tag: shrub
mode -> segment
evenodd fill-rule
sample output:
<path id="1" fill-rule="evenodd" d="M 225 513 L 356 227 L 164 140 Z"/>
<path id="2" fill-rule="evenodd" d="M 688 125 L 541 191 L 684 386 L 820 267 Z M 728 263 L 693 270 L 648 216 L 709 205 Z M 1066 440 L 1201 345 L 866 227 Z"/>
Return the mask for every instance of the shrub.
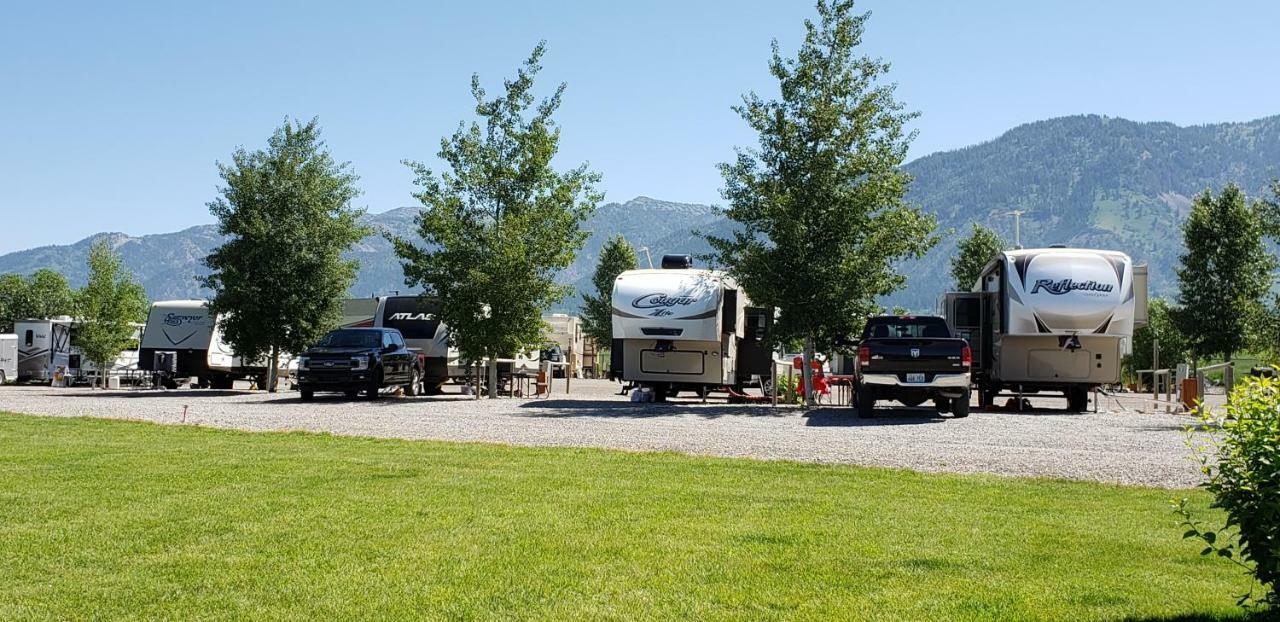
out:
<path id="1" fill-rule="evenodd" d="M 1200 539 L 1205 545 L 1202 555 L 1217 555 L 1237 563 L 1250 572 L 1260 586 L 1262 594 L 1255 595 L 1253 589 L 1239 599 L 1242 605 L 1254 602 L 1268 605 L 1273 612 L 1280 604 L 1276 589 L 1280 576 L 1280 382 L 1263 378 L 1249 378 L 1232 392 L 1222 418 L 1201 407 L 1202 432 L 1190 431 L 1189 441 L 1207 481 L 1202 486 L 1215 496 L 1211 506 L 1226 511 L 1225 524 L 1215 529 L 1195 520 L 1187 508 L 1185 499 L 1177 505 L 1187 528 L 1183 538 Z"/>

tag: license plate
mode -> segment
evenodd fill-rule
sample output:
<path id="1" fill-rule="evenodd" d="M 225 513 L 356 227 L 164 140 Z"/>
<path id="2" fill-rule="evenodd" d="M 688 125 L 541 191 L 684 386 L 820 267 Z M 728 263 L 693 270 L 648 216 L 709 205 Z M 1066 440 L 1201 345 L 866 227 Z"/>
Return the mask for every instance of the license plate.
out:
<path id="1" fill-rule="evenodd" d="M 906 382 L 911 383 L 925 383 L 925 374 L 921 373 L 907 373 L 906 376 Z"/>

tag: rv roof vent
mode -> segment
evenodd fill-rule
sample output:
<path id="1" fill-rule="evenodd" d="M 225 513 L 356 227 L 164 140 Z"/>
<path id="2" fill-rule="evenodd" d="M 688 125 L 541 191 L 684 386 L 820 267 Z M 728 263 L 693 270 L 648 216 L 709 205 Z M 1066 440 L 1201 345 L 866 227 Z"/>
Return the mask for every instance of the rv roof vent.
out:
<path id="1" fill-rule="evenodd" d="M 663 256 L 661 263 L 662 269 L 690 269 L 692 266 L 692 259 L 691 255 L 685 254 L 669 254 Z"/>
<path id="2" fill-rule="evenodd" d="M 1060 249 L 1067 248 L 1066 244 L 1057 243 L 1059 244 L 1052 244 L 1048 247 L 1051 248 Z"/>

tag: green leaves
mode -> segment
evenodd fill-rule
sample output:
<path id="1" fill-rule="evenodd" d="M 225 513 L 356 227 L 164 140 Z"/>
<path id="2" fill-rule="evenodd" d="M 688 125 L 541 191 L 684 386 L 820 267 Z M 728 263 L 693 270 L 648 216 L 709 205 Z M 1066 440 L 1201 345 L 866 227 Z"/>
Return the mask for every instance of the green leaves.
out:
<path id="1" fill-rule="evenodd" d="M 371 232 L 357 221 L 364 211 L 352 208 L 350 203 L 359 193 L 354 184 L 357 178 L 347 163 L 337 163 L 326 150 L 316 118 L 304 124 L 288 120 L 271 135 L 266 150 L 235 150 L 230 165 L 218 164 L 224 186 L 209 208 L 219 221 L 219 231 L 231 238 L 204 260 L 212 272 L 201 282 L 215 292 L 209 306 L 219 315 L 224 337 L 239 355 L 252 360 L 273 352 L 300 352 L 339 322 L 342 300 L 355 278 L 356 263 L 342 259 L 342 253 Z"/>
<path id="2" fill-rule="evenodd" d="M 131 323 L 145 320 L 148 304 L 144 289 L 122 263 L 106 238 L 100 238 L 91 248 L 88 259 L 89 275 L 87 284 L 75 295 L 78 319 L 75 342 L 87 358 L 95 363 L 100 370 L 107 370 L 123 350 L 131 346 L 134 332 Z"/>
<path id="3" fill-rule="evenodd" d="M 43 268 L 26 277 L 16 274 L 8 274 L 0 275 L 0 332 L 12 332 L 14 320 L 34 318 L 49 318 L 74 314 L 75 301 L 73 292 L 64 276 L 55 270 Z"/>
<path id="4" fill-rule="evenodd" d="M 424 206 L 416 221 L 422 245 L 389 235 L 403 264 L 406 285 L 421 286 L 441 300 L 441 317 L 451 328 L 453 341 L 469 361 L 492 355 L 509 356 L 540 344 L 543 338 L 542 312 L 570 292 L 554 280 L 559 271 L 568 267 L 587 238 L 581 226 L 603 196 L 594 189 L 601 177 L 583 165 L 561 173 L 551 163 L 558 150 L 559 129 L 552 119 L 566 85 L 560 84 L 551 96 L 537 102 L 532 90 L 545 46 L 539 43 L 514 79 L 504 81 L 504 93 L 489 100 L 476 75 L 471 86 L 478 121 L 460 123 L 454 135 L 442 139 L 439 155 L 448 169 L 438 174 L 420 162 L 405 162 L 415 173 L 419 192 L 414 195 Z"/>
<path id="5" fill-rule="evenodd" d="M 984 267 L 999 253 L 1008 248 L 1005 242 L 994 230 L 973 222 L 971 235 L 958 243 L 957 253 L 951 260 L 951 273 L 956 291 L 969 291 L 974 285 Z"/>
<path id="6" fill-rule="evenodd" d="M 1206 529 L 1193 520 L 1184 500 L 1176 509 L 1184 518 L 1183 525 L 1189 528 L 1183 538 L 1198 538 L 1206 544 L 1200 555 L 1216 555 L 1231 561 L 1249 571 L 1263 589 L 1263 596 L 1255 599 L 1252 591 L 1241 601 L 1260 600 L 1274 607 L 1280 605 L 1276 588 L 1280 578 L 1280 467 L 1273 458 L 1280 453 L 1280 383 L 1268 378 L 1249 378 L 1231 392 L 1224 417 L 1219 418 L 1204 408 L 1199 412 L 1203 425 L 1203 441 L 1195 444 L 1196 432 L 1189 432 L 1188 445 L 1212 448 L 1216 461 L 1205 457 L 1208 452 L 1198 453 L 1196 457 L 1205 467 L 1207 480 L 1203 487 L 1215 496 L 1213 506 L 1226 511 L 1226 521 L 1220 529 Z"/>
<path id="7" fill-rule="evenodd" d="M 750 92 L 735 110 L 759 136 L 757 148 L 738 150 L 735 161 L 720 165 L 727 216 L 743 227 L 728 238 L 708 237 L 716 263 L 724 264 L 756 303 L 782 309 L 773 337 L 783 342 L 810 337 L 819 349 L 829 349 L 839 337 L 859 331 L 864 318 L 878 310 L 876 299 L 903 287 L 905 279 L 895 268 L 902 259 L 922 256 L 936 241 L 934 219 L 904 200 L 910 177 L 900 169 L 911 137 L 904 124 L 915 116 L 893 98 L 894 85 L 876 83 L 889 67 L 877 59 L 856 55 L 867 16 L 852 14 L 853 2 L 846 0 L 818 2 L 819 23 L 806 22 L 806 38 L 794 58 L 782 57 L 775 42 L 769 71 L 778 79 L 781 99 L 770 101 Z"/>
<path id="8" fill-rule="evenodd" d="M 1246 347 L 1250 318 L 1257 317 L 1265 295 L 1271 286 L 1271 273 L 1277 262 L 1267 251 L 1263 241 L 1268 229 L 1264 206 L 1255 201 L 1249 204 L 1240 188 L 1229 183 L 1217 197 L 1207 190 L 1196 198 L 1183 228 L 1186 249 L 1177 272 L 1180 291 L 1178 298 L 1180 308 L 1173 313 L 1176 323 L 1188 340 L 1191 354 L 1199 358 L 1210 358 L 1220 354 L 1228 358 Z"/>
<path id="9" fill-rule="evenodd" d="M 600 257 L 592 279 L 595 289 L 593 293 L 583 295 L 582 317 L 584 332 L 600 346 L 608 346 L 612 338 L 612 293 L 614 282 L 623 271 L 635 269 L 637 265 L 637 256 L 635 250 L 622 235 L 618 234 L 609 239 L 602 248 Z"/>

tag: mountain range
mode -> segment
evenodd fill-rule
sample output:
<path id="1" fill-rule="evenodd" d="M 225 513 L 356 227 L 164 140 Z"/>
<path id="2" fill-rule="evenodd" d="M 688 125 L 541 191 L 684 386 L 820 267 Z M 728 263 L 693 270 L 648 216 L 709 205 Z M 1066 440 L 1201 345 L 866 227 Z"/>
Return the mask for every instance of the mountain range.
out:
<path id="1" fill-rule="evenodd" d="M 914 176 L 909 199 L 937 217 L 941 242 L 922 259 L 906 261 L 900 267 L 908 276 L 908 287 L 883 302 L 918 310 L 932 310 L 938 295 L 950 288 L 949 263 L 957 242 L 975 221 L 994 228 L 1010 241 L 1014 238 L 1012 210 L 1021 210 L 1021 243 L 1027 247 L 1060 243 L 1072 246 L 1121 250 L 1150 267 L 1152 295 L 1165 297 L 1175 293 L 1173 270 L 1183 249 L 1180 226 L 1196 193 L 1237 182 L 1250 196 L 1261 196 L 1271 180 L 1280 177 L 1280 115 L 1247 122 L 1181 127 L 1170 123 L 1138 122 L 1095 114 L 1057 118 L 1018 126 L 990 142 L 918 158 L 903 167 Z M 69 245 L 47 246 L 0 255 L 0 272 L 28 273 L 47 266 L 64 273 L 74 286 L 85 282 L 87 249 L 99 238 L 106 235 L 153 299 L 204 297 L 196 277 L 206 273 L 202 258 L 223 241 L 214 225 L 200 225 L 177 232 L 134 237 L 121 233 L 101 233 Z M 703 253 L 709 250 L 699 233 L 724 233 L 732 226 L 713 206 L 665 201 L 641 196 L 622 203 L 602 204 L 586 224 L 591 236 L 573 264 L 561 274 L 561 280 L 585 292 L 602 244 L 614 234 L 622 234 L 637 248 L 646 247 L 655 259 L 665 253 Z M 398 290 L 407 293 L 398 260 L 381 232 L 411 235 L 417 208 L 400 208 L 363 217 L 378 232 L 362 241 L 349 254 L 362 265 L 351 295 L 364 296 Z M 566 310 L 577 308 L 576 296 L 561 305 Z M 822 266 L 816 265 L 811 278 L 821 278 Z M 648 265 L 644 251 L 640 252 L 641 265 Z"/>

